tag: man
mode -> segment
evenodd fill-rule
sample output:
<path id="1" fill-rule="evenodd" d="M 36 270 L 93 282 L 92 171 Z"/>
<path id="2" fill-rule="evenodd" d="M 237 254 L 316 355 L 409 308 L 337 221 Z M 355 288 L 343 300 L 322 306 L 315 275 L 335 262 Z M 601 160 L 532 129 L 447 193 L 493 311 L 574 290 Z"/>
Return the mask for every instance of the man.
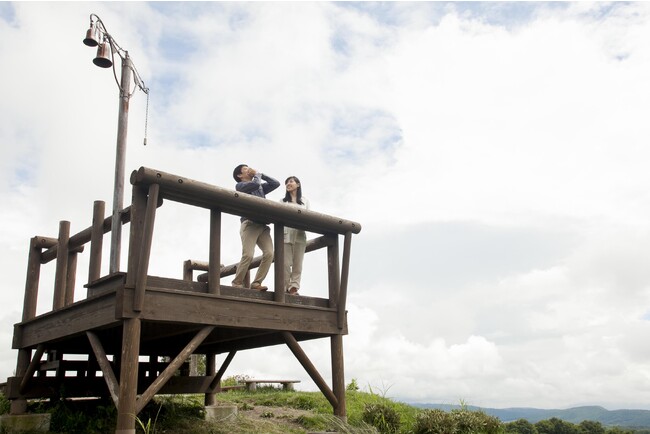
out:
<path id="1" fill-rule="evenodd" d="M 244 278 L 254 257 L 255 245 L 259 246 L 262 251 L 262 260 L 255 277 L 250 287 L 255 290 L 266 291 L 269 287 L 261 285 L 268 272 L 273 261 L 274 251 L 269 227 L 265 224 L 254 222 L 242 216 L 241 221 L 240 234 L 242 242 L 242 256 L 232 283 L 232 287 L 243 287 Z M 251 168 L 244 164 L 240 164 L 233 170 L 233 177 L 237 183 L 235 187 L 237 191 L 247 193 L 258 197 L 265 198 L 267 194 L 279 187 L 280 183 L 276 180 Z"/>

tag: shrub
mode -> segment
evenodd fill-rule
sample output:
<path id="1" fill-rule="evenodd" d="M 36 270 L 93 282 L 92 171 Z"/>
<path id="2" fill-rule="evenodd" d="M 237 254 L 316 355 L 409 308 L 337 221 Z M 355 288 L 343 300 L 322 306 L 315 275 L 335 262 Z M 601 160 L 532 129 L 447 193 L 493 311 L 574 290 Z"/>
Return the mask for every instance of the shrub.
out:
<path id="1" fill-rule="evenodd" d="M 462 408 L 447 413 L 439 409 L 431 409 L 425 410 L 417 415 L 414 430 L 414 434 L 497 434 L 503 431 L 503 426 L 498 418 L 488 415 L 481 411 L 472 411 Z"/>
<path id="2" fill-rule="evenodd" d="M 537 430 L 532 423 L 525 419 L 519 419 L 515 421 L 504 424 L 505 431 L 509 433 L 520 434 L 538 434 Z"/>
<path id="3" fill-rule="evenodd" d="M 579 430 L 577 426 L 571 423 L 567 422 L 555 417 L 547 420 L 544 420 L 536 423 L 535 426 L 539 434 L 579 434 Z"/>
<path id="4" fill-rule="evenodd" d="M 393 408 L 384 404 L 366 404 L 362 414 L 362 420 L 366 423 L 376 428 L 381 433 L 391 434 L 398 432 L 400 425 L 400 414 Z"/>
<path id="5" fill-rule="evenodd" d="M 416 420 L 414 428 L 414 434 L 456 434 L 456 425 L 454 420 L 450 414 L 438 409 L 428 409 L 423 411 L 416 416 Z"/>
<path id="6" fill-rule="evenodd" d="M 251 378 L 247 375 L 233 375 L 235 376 L 230 376 L 226 378 L 221 380 L 221 386 L 237 386 L 235 385 L 243 384 L 245 381 L 250 379 Z"/>
<path id="7" fill-rule="evenodd" d="M 350 383 L 346 386 L 346 391 L 351 392 L 355 392 L 360 390 L 360 389 L 357 383 L 356 379 L 353 378 Z"/>
<path id="8" fill-rule="evenodd" d="M 288 400 L 288 404 L 293 408 L 305 410 L 310 410 L 314 409 L 318 407 L 317 397 L 313 395 L 297 394 Z"/>
<path id="9" fill-rule="evenodd" d="M 9 413 L 10 409 L 10 401 L 6 398 L 4 394 L 0 394 L 0 414 L 5 414 Z"/>
<path id="10" fill-rule="evenodd" d="M 456 426 L 456 431 L 460 434 L 472 434 L 476 433 L 491 434 L 497 434 L 501 428 L 501 423 L 498 418 L 488 415 L 482 411 L 470 411 L 464 408 L 460 409 L 452 410 L 451 415 L 455 422 Z"/>

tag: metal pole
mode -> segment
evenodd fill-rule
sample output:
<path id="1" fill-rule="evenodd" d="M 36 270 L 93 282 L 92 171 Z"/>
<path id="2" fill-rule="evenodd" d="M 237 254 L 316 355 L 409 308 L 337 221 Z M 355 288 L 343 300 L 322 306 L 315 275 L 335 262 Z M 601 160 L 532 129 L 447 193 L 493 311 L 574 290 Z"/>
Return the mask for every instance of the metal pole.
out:
<path id="1" fill-rule="evenodd" d="M 128 123 L 129 102 L 131 94 L 130 89 L 132 75 L 131 62 L 127 51 L 122 59 L 120 92 L 116 154 L 113 206 L 111 233 L 111 245 L 109 270 L 110 274 L 118 272 L 120 267 L 121 234 L 122 230 L 121 215 L 121 211 L 123 208 L 123 199 L 125 168 L 126 143 Z"/>

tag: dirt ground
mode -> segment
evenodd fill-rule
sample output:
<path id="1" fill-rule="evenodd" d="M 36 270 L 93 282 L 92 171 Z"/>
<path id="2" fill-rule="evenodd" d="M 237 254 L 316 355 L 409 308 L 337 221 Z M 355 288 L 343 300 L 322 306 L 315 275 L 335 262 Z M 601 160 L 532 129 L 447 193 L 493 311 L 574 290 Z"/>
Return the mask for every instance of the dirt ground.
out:
<path id="1" fill-rule="evenodd" d="M 238 415 L 256 421 L 266 421 L 296 429 L 305 429 L 295 420 L 301 416 L 312 416 L 314 413 L 308 410 L 303 410 L 285 407 L 273 407 L 260 405 L 256 405 L 242 410 L 241 406 L 238 410 Z"/>

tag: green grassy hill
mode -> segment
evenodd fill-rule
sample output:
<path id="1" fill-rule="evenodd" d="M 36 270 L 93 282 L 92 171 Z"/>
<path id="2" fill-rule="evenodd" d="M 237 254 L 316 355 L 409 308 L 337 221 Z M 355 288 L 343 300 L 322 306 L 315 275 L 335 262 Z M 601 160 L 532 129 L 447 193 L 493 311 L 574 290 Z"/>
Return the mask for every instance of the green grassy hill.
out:
<path id="1" fill-rule="evenodd" d="M 502 409 L 486 408 L 470 406 L 467 408 L 477 411 L 483 411 L 488 414 L 497 417 L 504 422 L 514 421 L 520 419 L 525 419 L 532 423 L 553 418 L 557 418 L 572 423 L 577 424 L 585 420 L 597 421 L 606 426 L 635 427 L 650 428 L 650 410 L 608 410 L 599 406 L 584 406 L 566 409 L 509 408 Z M 450 411 L 461 406 L 441 404 L 411 404 L 419 408 L 435 408 Z"/>
<path id="2" fill-rule="evenodd" d="M 263 387 L 254 392 L 238 390 L 217 394 L 218 405 L 236 408 L 236 414 L 231 414 L 219 420 L 205 419 L 204 395 L 156 396 L 136 418 L 136 433 L 154 434 L 163 433 L 186 434 L 269 434 L 292 433 L 299 434 L 329 432 L 344 434 L 372 434 L 376 433 L 407 434 L 500 434 L 519 433 L 516 424 L 508 425 L 504 421 L 525 419 L 540 420 L 557 417 L 575 424 L 583 420 L 595 421 L 599 418 L 608 421 L 601 424 L 610 426 L 634 423 L 637 410 L 609 412 L 599 407 L 583 407 L 566 410 L 511 409 L 495 410 L 466 406 L 442 406 L 431 404 L 424 408 L 397 402 L 380 395 L 353 390 L 346 391 L 347 424 L 332 415 L 332 407 L 321 393 L 285 391 L 269 387 Z M 51 433 L 100 434 L 114 434 L 117 410 L 111 401 L 87 400 L 61 400 L 57 402 L 30 402 L 29 413 L 51 413 Z M 599 429 L 599 434 L 637 434 L 631 429 L 617 428 Z M 9 402 L 0 394 L 0 415 L 9 412 Z M 531 424 L 525 433 L 537 433 Z M 576 427 L 572 432 L 590 434 L 590 431 L 581 431 Z M 637 432 L 647 434 L 650 430 Z"/>

